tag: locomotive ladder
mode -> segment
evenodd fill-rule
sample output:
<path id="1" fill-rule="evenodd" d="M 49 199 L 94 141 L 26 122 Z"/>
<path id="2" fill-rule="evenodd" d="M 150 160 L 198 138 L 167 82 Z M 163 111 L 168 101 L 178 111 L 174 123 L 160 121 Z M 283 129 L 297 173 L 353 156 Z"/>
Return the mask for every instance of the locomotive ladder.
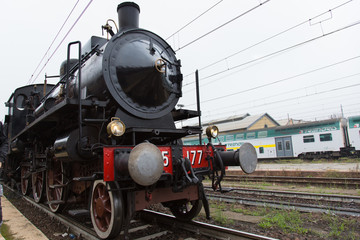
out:
<path id="1" fill-rule="evenodd" d="M 66 70 L 67 70 L 66 76 L 66 98 L 68 98 L 70 89 L 69 90 L 70 74 L 70 69 L 69 65 L 70 61 L 70 54 L 71 46 L 77 44 L 78 46 L 78 108 L 79 114 L 78 118 L 79 122 L 79 139 L 82 139 L 83 132 L 82 129 L 82 115 L 81 90 L 81 67 L 82 63 L 81 52 L 81 41 L 73 41 L 75 42 L 71 42 L 68 44 L 67 55 L 67 66 L 68 66 Z"/>

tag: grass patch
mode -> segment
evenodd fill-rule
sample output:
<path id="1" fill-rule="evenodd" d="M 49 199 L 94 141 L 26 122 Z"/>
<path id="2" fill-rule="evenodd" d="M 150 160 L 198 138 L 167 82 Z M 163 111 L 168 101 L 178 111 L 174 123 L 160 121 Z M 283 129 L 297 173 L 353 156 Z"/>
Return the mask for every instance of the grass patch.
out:
<path id="1" fill-rule="evenodd" d="M 210 206 L 210 208 L 213 208 L 218 210 L 223 211 L 227 209 L 227 206 L 225 202 L 217 201 L 211 201 Z"/>
<path id="2" fill-rule="evenodd" d="M 266 216 L 269 211 L 269 209 L 264 207 L 262 208 L 258 208 L 250 210 L 241 208 L 232 208 L 231 211 L 238 213 L 240 213 L 244 215 L 255 216 Z"/>
<path id="3" fill-rule="evenodd" d="M 359 226 L 357 221 L 353 219 L 351 220 L 345 219 L 338 216 L 329 214 L 325 214 L 324 219 L 327 223 L 329 227 L 329 232 L 327 236 L 330 237 L 338 239 L 344 239 L 353 240 L 358 239 L 359 236 L 356 233 L 356 231 Z"/>
<path id="4" fill-rule="evenodd" d="M 228 206 L 226 203 L 217 201 L 210 201 L 210 208 L 215 209 L 215 211 L 212 215 L 213 220 L 218 224 L 223 225 L 234 224 L 234 220 L 230 219 L 226 216 L 225 217 L 224 210 L 225 212 L 228 208 Z"/>
<path id="5" fill-rule="evenodd" d="M 25 240 L 21 238 L 16 238 L 12 232 L 10 231 L 10 227 L 5 223 L 4 222 L 1 226 L 0 231 L 1 231 L 1 235 L 7 240 Z"/>
<path id="6" fill-rule="evenodd" d="M 303 227 L 304 223 L 303 219 L 301 218 L 301 214 L 297 211 L 276 210 L 274 209 L 264 217 L 260 223 L 258 225 L 262 228 L 266 229 L 275 228 L 279 228 L 285 233 L 293 233 L 306 234 L 309 230 Z"/>
<path id="7" fill-rule="evenodd" d="M 358 218 L 346 216 L 338 216 L 330 213 L 326 214 L 318 213 L 306 213 L 293 210 L 278 209 L 270 207 L 246 207 L 240 204 L 225 204 L 221 202 L 210 200 L 210 205 L 212 209 L 212 218 L 215 223 L 223 226 L 234 225 L 239 225 L 238 221 L 231 218 L 236 215 L 233 215 L 228 212 L 238 213 L 247 216 L 252 216 L 259 217 L 258 220 L 257 226 L 267 231 L 280 232 L 290 235 L 297 234 L 311 238 L 312 237 L 323 239 L 327 239 L 356 240 L 360 239 L 359 225 Z"/>
<path id="8" fill-rule="evenodd" d="M 218 224 L 223 225 L 232 225 L 234 224 L 234 220 L 230 219 L 227 217 L 225 215 L 222 210 L 218 209 L 216 209 L 215 214 L 213 216 L 214 221 Z"/>

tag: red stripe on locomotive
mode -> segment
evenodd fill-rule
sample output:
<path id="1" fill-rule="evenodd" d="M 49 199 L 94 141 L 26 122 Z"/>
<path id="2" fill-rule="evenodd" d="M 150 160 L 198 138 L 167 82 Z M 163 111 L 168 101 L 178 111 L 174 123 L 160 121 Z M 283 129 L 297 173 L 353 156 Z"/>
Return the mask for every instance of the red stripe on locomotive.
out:
<path id="1" fill-rule="evenodd" d="M 192 146 L 183 146 L 183 158 L 188 157 L 192 165 L 192 168 L 209 168 L 209 162 L 207 159 L 208 156 L 213 156 L 213 152 L 212 148 L 207 148 L 206 145 L 196 145 Z M 103 163 L 104 173 L 104 181 L 115 181 L 114 166 L 114 149 L 128 148 L 130 147 L 105 147 L 103 150 L 103 155 L 104 159 Z M 166 173 L 173 174 L 172 155 L 172 151 L 170 146 L 160 146 L 158 147 L 162 154 L 164 161 L 164 170 Z M 225 150 L 227 148 L 223 145 L 215 147 L 219 147 Z M 212 167 L 211 163 L 210 165 L 211 169 Z"/>

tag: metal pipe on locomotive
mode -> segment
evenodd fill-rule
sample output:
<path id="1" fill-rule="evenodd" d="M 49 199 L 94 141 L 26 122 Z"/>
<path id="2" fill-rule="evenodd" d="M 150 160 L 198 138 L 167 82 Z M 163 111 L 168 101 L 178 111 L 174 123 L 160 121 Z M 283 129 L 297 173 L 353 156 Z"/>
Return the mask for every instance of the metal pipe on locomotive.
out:
<path id="1" fill-rule="evenodd" d="M 7 161 L 5 165 L 6 177 L 18 180 L 21 184 L 21 192 L 26 195 L 31 188 L 35 201 L 40 202 L 44 196 L 51 210 L 57 212 L 66 207 L 70 214 L 76 215 L 86 213 L 90 214 L 94 228 L 100 238 L 105 239 L 117 236 L 123 227 L 126 236 L 130 222 L 135 212 L 143 209 L 154 203 L 160 203 L 169 208 L 176 217 L 183 220 L 190 220 L 196 216 L 204 205 L 207 217 L 210 217 L 209 207 L 202 183 L 203 179 L 207 176 L 211 179 L 214 190 L 219 187 L 227 166 L 241 166 L 244 172 L 250 173 L 255 170 L 257 161 L 255 149 L 251 144 L 244 144 L 237 152 L 226 152 L 225 145 L 212 145 L 211 138 L 217 136 L 218 131 L 215 127 L 207 129 L 210 143 L 198 145 L 183 145 L 181 139 L 186 136 L 203 133 L 201 127 L 188 127 L 176 128 L 175 121 L 201 116 L 200 112 L 186 109 L 174 109 L 182 93 L 182 83 L 181 64 L 171 47 L 160 37 L 152 32 L 138 28 L 140 8 L 136 3 L 126 2 L 118 5 L 119 30 L 115 35 L 108 24 L 104 27 L 112 36 L 110 40 L 93 36 L 82 49 L 80 42 L 70 43 L 68 47 L 68 58 L 61 66 L 59 82 L 55 85 L 46 84 L 30 85 L 16 89 L 7 103 L 9 114 L 6 118 L 10 147 Z M 79 56 L 77 60 L 70 59 L 70 50 L 73 45 L 79 45 Z"/>

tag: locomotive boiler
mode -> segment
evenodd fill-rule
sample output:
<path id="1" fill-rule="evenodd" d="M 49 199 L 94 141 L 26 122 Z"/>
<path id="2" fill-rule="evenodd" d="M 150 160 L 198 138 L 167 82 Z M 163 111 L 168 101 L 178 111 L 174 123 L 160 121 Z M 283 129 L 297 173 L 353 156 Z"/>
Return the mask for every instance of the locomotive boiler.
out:
<path id="1" fill-rule="evenodd" d="M 83 46 L 78 42 L 69 43 L 67 60 L 61 64 L 58 84 L 47 84 L 27 85 L 15 90 L 6 104 L 10 112 L 5 118 L 9 139 L 9 152 L 5 167 L 6 177 L 19 181 L 22 194 L 31 194 L 36 202 L 45 201 L 53 212 L 66 210 L 73 215 L 85 214 L 90 215 L 95 231 L 102 240 L 117 236 L 123 228 L 126 236 L 130 222 L 135 212 L 143 209 L 154 203 L 161 203 L 170 210 L 179 219 L 187 221 L 197 216 L 203 205 L 208 219 L 210 216 L 209 207 L 202 183 L 204 177 L 209 177 L 212 181 L 213 190 L 219 188 L 226 166 L 241 166 L 244 172 L 250 173 L 255 170 L 257 161 L 255 149 L 251 144 L 245 144 L 236 152 L 227 152 L 224 145 L 212 145 L 211 138 L 217 138 L 218 130 L 215 126 L 206 130 L 209 140 L 208 144 L 190 145 L 183 145 L 181 138 L 190 135 L 203 134 L 200 126 L 176 128 L 175 121 L 201 116 L 199 111 L 175 108 L 182 93 L 181 63 L 168 43 L 151 31 L 139 28 L 139 6 L 131 2 L 125 2 L 118 5 L 119 29 L 116 34 L 107 23 L 103 28 L 111 35 L 110 39 L 93 37 Z M 70 56 L 76 45 L 78 58 L 73 60 Z"/>

